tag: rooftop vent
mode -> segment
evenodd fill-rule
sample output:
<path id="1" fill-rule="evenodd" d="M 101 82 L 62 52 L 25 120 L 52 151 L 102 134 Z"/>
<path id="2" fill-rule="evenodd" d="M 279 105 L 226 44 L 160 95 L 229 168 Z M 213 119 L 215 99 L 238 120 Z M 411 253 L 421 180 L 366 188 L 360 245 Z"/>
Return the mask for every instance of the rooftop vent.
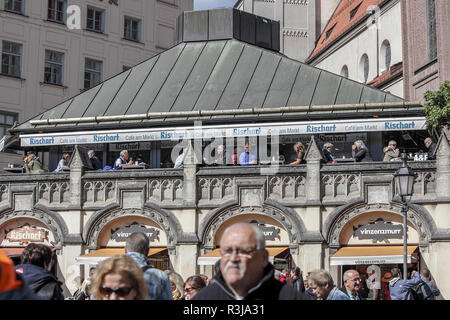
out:
<path id="1" fill-rule="evenodd" d="M 202 41 L 223 40 L 232 38 L 268 49 L 276 51 L 280 51 L 280 23 L 269 19 L 232 8 L 219 9 L 198 11 L 187 11 L 182 13 L 177 19 L 176 36 L 176 43 L 185 42 Z"/>

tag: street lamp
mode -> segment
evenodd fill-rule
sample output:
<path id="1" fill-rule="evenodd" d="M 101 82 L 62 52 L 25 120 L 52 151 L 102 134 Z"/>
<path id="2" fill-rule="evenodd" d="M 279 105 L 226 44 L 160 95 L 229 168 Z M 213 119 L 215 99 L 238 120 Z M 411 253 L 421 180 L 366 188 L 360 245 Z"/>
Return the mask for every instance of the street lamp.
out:
<path id="1" fill-rule="evenodd" d="M 412 196 L 413 190 L 414 178 L 415 176 L 413 171 L 407 164 L 407 157 L 404 152 L 400 157 L 403 162 L 402 166 L 398 169 L 394 175 L 394 181 L 398 196 L 400 195 L 402 202 L 403 226 L 403 277 L 406 281 L 407 277 L 407 212 L 408 208 L 407 203 L 407 198 Z"/>

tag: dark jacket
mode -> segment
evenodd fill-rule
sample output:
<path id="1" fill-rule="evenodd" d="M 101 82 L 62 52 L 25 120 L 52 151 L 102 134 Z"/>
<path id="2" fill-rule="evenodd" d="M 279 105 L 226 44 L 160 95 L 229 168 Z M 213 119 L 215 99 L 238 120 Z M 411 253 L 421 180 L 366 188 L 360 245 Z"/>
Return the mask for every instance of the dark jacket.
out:
<path id="1" fill-rule="evenodd" d="M 95 171 L 96 170 L 102 169 L 102 165 L 99 159 L 95 155 L 90 158 L 90 160 L 92 165 Z"/>
<path id="2" fill-rule="evenodd" d="M 369 162 L 373 161 L 372 157 L 371 157 L 369 152 L 367 148 L 362 147 L 359 151 L 353 150 L 352 151 L 352 156 L 356 163 L 357 162 Z"/>
<path id="3" fill-rule="evenodd" d="M 30 264 L 22 264 L 16 266 L 16 272 L 21 275 L 26 285 L 34 292 L 45 300 L 64 300 L 64 298 L 61 287 L 62 283 L 51 273 L 43 268 Z"/>
<path id="4" fill-rule="evenodd" d="M 430 148 L 428 150 L 427 155 L 428 153 L 427 159 L 435 159 L 435 153 L 437 144 L 433 142 L 430 146 Z"/>
<path id="5" fill-rule="evenodd" d="M 263 276 L 259 283 L 256 286 L 249 290 L 248 294 L 244 298 L 244 300 L 304 300 L 303 295 L 290 286 L 282 283 L 274 278 L 274 269 L 273 265 L 269 263 L 264 270 Z M 236 300 L 236 298 L 229 287 L 227 285 L 221 273 L 220 266 L 220 259 L 215 265 L 215 273 L 214 282 L 208 286 L 203 288 L 194 296 L 193 300 Z"/>

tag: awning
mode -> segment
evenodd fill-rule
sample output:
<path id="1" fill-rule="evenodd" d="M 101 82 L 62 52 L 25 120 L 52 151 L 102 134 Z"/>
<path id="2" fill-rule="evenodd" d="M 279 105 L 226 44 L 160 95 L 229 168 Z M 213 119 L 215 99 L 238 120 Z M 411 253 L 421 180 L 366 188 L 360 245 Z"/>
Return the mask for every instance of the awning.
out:
<path id="1" fill-rule="evenodd" d="M 373 264 L 394 264 L 403 263 L 403 246 L 360 246 L 356 247 L 344 247 L 338 250 L 330 259 L 330 265 L 350 265 Z M 411 264 L 411 259 L 417 259 L 416 255 L 412 255 L 418 247 L 416 246 L 407 246 L 407 262 Z"/>
<path id="2" fill-rule="evenodd" d="M 103 260 L 116 255 L 125 254 L 125 248 L 102 248 L 80 256 L 76 258 L 77 264 L 83 264 L 92 265 L 97 264 Z M 162 253 L 166 250 L 167 252 L 167 248 L 150 248 L 148 255 L 148 257 L 154 256 L 154 255 Z"/>
<path id="3" fill-rule="evenodd" d="M 12 247 L 10 248 L 0 248 L 0 251 L 4 253 L 5 255 L 10 256 L 17 256 L 21 255 L 23 251 L 26 248 L 22 247 Z"/>
<path id="4" fill-rule="evenodd" d="M 2 252 L 8 256 L 20 256 L 24 250 L 26 248 L 24 247 L 1 247 L 0 250 Z M 51 248 L 52 252 L 56 250 L 54 247 Z"/>
<path id="5" fill-rule="evenodd" d="M 375 118 L 315 121 L 278 122 L 264 123 L 253 123 L 234 125 L 223 125 L 195 127 L 180 127 L 176 128 L 170 127 L 121 130 L 88 131 L 62 132 L 20 135 L 21 147 L 32 147 L 61 145 L 109 143 L 122 143 L 186 139 L 201 139 L 254 136 L 271 136 L 329 133 L 327 134 L 340 133 L 371 132 L 409 130 L 426 130 L 425 117 L 410 117 L 408 118 Z"/>
<path id="6" fill-rule="evenodd" d="M 213 265 L 221 258 L 220 249 L 221 248 L 217 248 L 203 255 L 198 258 L 197 263 L 199 265 Z M 266 249 L 269 253 L 269 262 L 273 263 L 274 259 L 275 258 L 281 255 L 290 249 L 286 246 L 281 246 L 283 247 L 266 247 Z"/>

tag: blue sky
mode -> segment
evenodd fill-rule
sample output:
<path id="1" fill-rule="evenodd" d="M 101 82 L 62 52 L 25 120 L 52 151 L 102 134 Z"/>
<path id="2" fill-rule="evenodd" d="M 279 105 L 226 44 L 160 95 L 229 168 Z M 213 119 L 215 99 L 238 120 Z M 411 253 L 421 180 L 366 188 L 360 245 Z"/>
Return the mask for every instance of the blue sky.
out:
<path id="1" fill-rule="evenodd" d="M 194 10 L 203 10 L 215 8 L 228 7 L 233 7 L 237 0 L 194 0 Z"/>

